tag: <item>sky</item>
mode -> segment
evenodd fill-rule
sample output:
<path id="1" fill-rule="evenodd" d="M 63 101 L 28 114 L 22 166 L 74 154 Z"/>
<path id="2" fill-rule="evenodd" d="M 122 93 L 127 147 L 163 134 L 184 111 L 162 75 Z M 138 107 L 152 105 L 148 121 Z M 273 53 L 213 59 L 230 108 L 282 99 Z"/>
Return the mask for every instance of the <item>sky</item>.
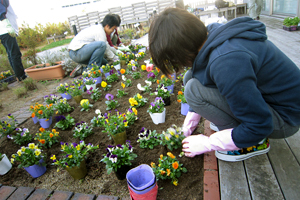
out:
<path id="1" fill-rule="evenodd" d="M 10 0 L 10 4 L 18 17 L 17 21 L 20 28 L 23 23 L 28 24 L 31 28 L 40 23 L 44 26 L 47 22 L 51 23 L 55 23 L 68 21 L 68 17 L 74 16 L 75 15 L 80 16 L 85 14 L 89 12 L 96 11 L 106 10 L 109 8 L 120 6 L 122 7 L 131 5 L 132 3 L 143 2 L 151 2 L 154 0 L 102 0 L 93 4 L 94 0 L 52 0 L 48 1 L 44 0 Z M 91 4 L 85 5 L 75 6 L 71 8 L 62 8 L 62 5 L 65 5 L 82 2 L 86 2 L 88 1 L 92 2 Z M 184 0 L 185 4 L 189 2 L 198 1 L 196 0 Z"/>

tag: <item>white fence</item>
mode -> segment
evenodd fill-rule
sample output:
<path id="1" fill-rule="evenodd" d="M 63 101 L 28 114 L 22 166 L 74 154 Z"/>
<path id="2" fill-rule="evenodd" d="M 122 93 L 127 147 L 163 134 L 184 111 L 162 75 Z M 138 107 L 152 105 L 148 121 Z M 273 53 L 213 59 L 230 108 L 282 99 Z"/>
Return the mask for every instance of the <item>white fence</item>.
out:
<path id="1" fill-rule="evenodd" d="M 168 7 L 176 7 L 175 0 L 158 0 L 150 2 L 142 2 L 136 3 L 126 7 L 116 7 L 110 8 L 106 11 L 98 12 L 98 11 L 87 13 L 86 15 L 78 16 L 73 16 L 68 18 L 70 25 L 75 25 L 78 32 L 85 28 L 95 24 L 96 22 L 100 23 L 107 14 L 111 13 L 118 14 L 121 19 L 121 26 L 125 26 L 139 22 L 147 22 L 150 18 L 150 14 L 153 14 L 154 9 L 158 14 Z"/>

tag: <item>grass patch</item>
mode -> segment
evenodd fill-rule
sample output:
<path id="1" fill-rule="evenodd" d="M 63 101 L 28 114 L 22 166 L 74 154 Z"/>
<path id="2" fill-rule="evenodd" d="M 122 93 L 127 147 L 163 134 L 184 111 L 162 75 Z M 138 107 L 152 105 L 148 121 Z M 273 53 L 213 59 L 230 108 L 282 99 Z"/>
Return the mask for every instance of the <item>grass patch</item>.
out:
<path id="1" fill-rule="evenodd" d="M 26 95 L 27 95 L 27 91 L 26 87 L 18 87 L 20 88 L 13 89 L 13 93 L 18 97 L 16 98 L 20 98 Z"/>
<path id="2" fill-rule="evenodd" d="M 57 47 L 65 45 L 70 43 L 73 38 L 69 38 L 69 39 L 60 40 L 60 41 L 53 42 L 39 49 L 39 51 L 43 51 Z"/>
<path id="3" fill-rule="evenodd" d="M 4 82 L 0 84 L 1 91 L 2 90 L 9 90 L 8 85 L 8 83 L 6 82 Z"/>
<path id="4" fill-rule="evenodd" d="M 31 78 L 25 78 L 27 79 L 23 80 L 24 87 L 29 91 L 30 91 L 34 90 L 38 88 L 37 86 L 37 82 Z"/>

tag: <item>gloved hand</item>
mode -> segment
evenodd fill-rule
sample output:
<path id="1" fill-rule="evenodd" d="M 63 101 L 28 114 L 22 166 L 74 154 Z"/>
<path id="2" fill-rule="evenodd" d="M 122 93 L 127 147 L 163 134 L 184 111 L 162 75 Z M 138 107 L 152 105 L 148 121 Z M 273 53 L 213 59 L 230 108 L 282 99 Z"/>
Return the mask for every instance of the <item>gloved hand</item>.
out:
<path id="1" fill-rule="evenodd" d="M 124 53 L 120 50 L 116 50 L 116 53 L 119 54 L 123 55 Z"/>
<path id="2" fill-rule="evenodd" d="M 147 64 L 146 68 L 147 72 L 149 72 L 153 70 L 153 64 Z"/>
<path id="3" fill-rule="evenodd" d="M 13 27 L 12 28 L 11 24 L 8 19 L 5 19 L 1 21 L 4 22 L 6 24 L 6 28 L 9 34 L 14 35 L 15 35 L 15 31 Z"/>
<path id="4" fill-rule="evenodd" d="M 202 134 L 189 136 L 182 141 L 183 147 L 183 152 L 185 152 L 185 156 L 190 157 L 194 157 L 195 155 L 199 155 L 207 152 L 219 150 L 217 151 L 226 151 L 239 150 L 239 149 L 234 143 L 232 139 L 232 129 L 226 129 L 221 131 L 220 131 L 213 134 L 209 137 Z"/>
<path id="5" fill-rule="evenodd" d="M 131 50 L 127 47 L 125 46 L 119 46 L 118 49 L 119 50 L 128 52 L 129 51 Z"/>
<path id="6" fill-rule="evenodd" d="M 201 115 L 198 114 L 194 112 L 191 112 L 189 111 L 186 116 L 184 122 L 184 123 L 182 127 L 183 132 L 186 137 L 189 136 L 190 136 L 197 126 L 201 118 Z"/>

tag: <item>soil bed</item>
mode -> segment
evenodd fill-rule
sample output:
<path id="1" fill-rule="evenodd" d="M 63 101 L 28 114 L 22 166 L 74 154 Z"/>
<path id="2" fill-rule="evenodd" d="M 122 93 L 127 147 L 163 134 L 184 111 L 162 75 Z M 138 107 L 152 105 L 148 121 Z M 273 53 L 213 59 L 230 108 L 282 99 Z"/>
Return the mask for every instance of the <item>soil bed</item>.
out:
<path id="1" fill-rule="evenodd" d="M 94 134 L 83 140 L 94 145 L 99 145 L 99 149 L 89 155 L 86 161 L 88 172 L 87 176 L 81 180 L 75 180 L 70 176 L 66 170 L 56 171 L 57 167 L 52 165 L 51 155 L 55 155 L 60 158 L 60 143 L 55 144 L 49 149 L 43 148 L 43 152 L 47 154 L 47 170 L 45 174 L 38 178 L 34 179 L 23 169 L 17 168 L 17 164 L 14 164 L 12 169 L 5 175 L 0 177 L 0 184 L 17 187 L 22 186 L 40 188 L 51 190 L 71 191 L 75 193 L 83 193 L 100 195 L 112 195 L 122 197 L 129 197 L 126 179 L 121 181 L 117 179 L 114 173 L 107 175 L 105 164 L 99 162 L 106 153 L 106 149 L 107 145 L 114 145 L 114 142 L 108 138 L 107 133 L 102 132 L 103 128 L 93 128 Z M 142 78 L 135 80 L 129 75 L 125 75 L 132 80 L 132 86 L 124 89 L 129 94 L 121 98 L 116 98 L 117 89 L 121 89 L 121 75 L 119 81 L 111 84 L 112 88 L 106 92 L 102 90 L 102 98 L 96 102 L 90 99 L 90 95 L 84 93 L 83 97 L 90 100 L 93 106 L 89 112 L 83 111 L 82 113 L 79 106 L 74 99 L 68 100 L 71 106 L 75 108 L 70 114 L 74 119 L 76 123 L 84 120 L 90 124 L 91 119 L 96 116 L 95 110 L 100 109 L 102 113 L 106 112 L 105 94 L 109 93 L 114 95 L 120 105 L 117 109 L 121 112 L 126 112 L 130 105 L 128 99 L 138 93 L 144 97 L 148 98 L 148 103 L 143 107 L 137 109 L 139 118 L 127 131 L 127 139 L 130 140 L 135 152 L 138 156 L 132 163 L 132 168 L 142 164 L 149 164 L 152 162 L 158 163 L 158 159 L 161 154 L 166 155 L 170 150 L 162 146 L 157 146 L 153 149 L 141 149 L 136 141 L 137 136 L 142 127 L 152 130 L 156 130 L 159 133 L 166 130 L 173 124 L 180 126 L 182 125 L 185 117 L 180 112 L 180 103 L 176 102 L 177 97 L 177 93 L 181 88 L 181 82 L 175 82 L 174 93 L 171 97 L 171 105 L 166 107 L 166 123 L 155 125 L 152 121 L 150 116 L 147 112 L 149 105 L 155 98 L 147 93 L 143 93 L 137 89 L 136 85 L 140 82 L 143 86 L 147 77 L 147 71 L 141 71 Z M 176 199 L 202 199 L 203 195 L 203 155 L 194 157 L 196 158 L 179 157 L 180 150 L 173 150 L 172 152 L 183 166 L 187 168 L 187 172 L 180 177 L 178 186 L 174 186 L 170 180 L 159 180 L 158 183 L 159 190 L 157 199 L 171 200 Z M 0 152 L 5 154 L 10 158 L 12 154 L 16 153 L 20 146 L 7 139 L 2 139 L 0 146 Z M 79 143 L 79 139 L 73 137 L 73 128 L 65 131 L 58 129 L 60 137 L 59 141 L 66 142 L 74 142 Z M 35 123 L 29 119 L 19 127 L 24 128 L 28 128 L 33 135 L 39 131 L 40 125 Z M 197 132 L 203 132 L 203 120 L 198 127 Z M 148 52 L 143 60 L 139 61 L 140 66 L 145 63 L 142 61 L 149 58 Z M 153 92 L 158 84 L 154 83 L 151 87 Z M 49 129 L 53 128 L 56 122 L 55 119 Z M 43 103 L 42 98 L 38 103 Z M 100 85 L 96 86 L 101 89 Z"/>

